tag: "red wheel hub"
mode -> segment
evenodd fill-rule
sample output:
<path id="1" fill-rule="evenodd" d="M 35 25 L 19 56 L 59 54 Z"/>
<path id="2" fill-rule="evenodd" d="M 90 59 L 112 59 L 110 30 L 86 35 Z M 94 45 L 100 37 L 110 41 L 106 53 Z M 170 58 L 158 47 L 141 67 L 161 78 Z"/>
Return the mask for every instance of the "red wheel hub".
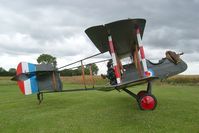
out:
<path id="1" fill-rule="evenodd" d="M 156 105 L 156 101 L 152 96 L 148 95 L 144 96 L 140 99 L 140 105 L 143 110 L 153 110 L 154 109 Z"/>

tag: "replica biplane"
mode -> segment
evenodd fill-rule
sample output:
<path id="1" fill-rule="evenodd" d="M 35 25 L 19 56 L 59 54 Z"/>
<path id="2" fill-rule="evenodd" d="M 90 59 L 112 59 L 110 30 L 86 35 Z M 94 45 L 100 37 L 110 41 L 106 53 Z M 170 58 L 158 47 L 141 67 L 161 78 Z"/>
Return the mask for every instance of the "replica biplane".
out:
<path id="1" fill-rule="evenodd" d="M 116 21 L 108 24 L 95 26 L 89 28 L 85 30 L 85 32 L 96 47 L 100 52 L 100 53 L 91 56 L 72 63 L 66 65 L 59 68 L 54 68 L 52 64 L 33 64 L 24 62 L 18 63 L 16 75 L 11 79 L 17 81 L 19 87 L 22 93 L 26 95 L 32 94 L 36 94 L 40 104 L 43 99 L 43 93 L 62 92 L 80 91 L 97 90 L 113 90 L 124 91 L 137 100 L 140 109 L 145 110 L 152 110 L 156 108 L 157 102 L 156 98 L 152 93 L 152 81 L 156 79 L 163 79 L 179 74 L 187 69 L 187 65 L 180 57 L 181 54 L 177 54 L 171 51 L 167 51 L 165 58 L 160 59 L 158 63 L 154 63 L 147 59 L 145 57 L 144 49 L 142 41 L 146 20 L 144 19 L 126 19 L 124 20 Z M 106 78 L 110 81 L 109 85 L 101 86 L 100 87 L 94 86 L 90 88 L 86 87 L 85 81 L 84 66 L 83 61 L 97 56 L 107 52 L 111 55 L 111 59 L 104 60 L 90 63 L 85 65 L 92 65 L 92 63 L 97 63 L 107 61 L 107 74 L 101 77 Z M 63 89 L 63 88 L 59 73 L 59 70 L 70 66 L 78 62 L 82 63 L 81 64 L 82 72 L 82 78 L 84 82 L 85 87 L 81 89 Z M 146 90 L 142 90 L 136 94 L 129 90 L 129 87 L 144 83 L 148 83 L 147 84 Z M 131 62 L 125 63 L 121 61 L 126 58 L 130 58 Z M 92 75 L 92 66 L 90 68 L 90 75 L 92 79 Z"/>

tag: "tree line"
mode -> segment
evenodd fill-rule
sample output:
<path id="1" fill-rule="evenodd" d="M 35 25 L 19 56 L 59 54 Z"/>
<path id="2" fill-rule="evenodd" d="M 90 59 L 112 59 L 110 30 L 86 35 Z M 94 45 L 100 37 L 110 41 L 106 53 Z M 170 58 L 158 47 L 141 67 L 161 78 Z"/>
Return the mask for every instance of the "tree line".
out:
<path id="1" fill-rule="evenodd" d="M 0 67 L 0 76 L 14 76 L 16 73 L 16 69 L 14 68 L 10 68 L 8 71 L 6 70 L 2 67 Z"/>
<path id="2" fill-rule="evenodd" d="M 40 64 L 52 64 L 56 69 L 57 65 L 56 57 L 52 57 L 54 56 L 47 54 L 43 54 L 41 55 L 37 58 L 37 62 Z M 82 75 L 82 69 L 80 65 L 79 67 L 78 67 L 75 69 L 64 69 L 60 71 L 60 75 L 63 76 L 75 76 Z M 97 75 L 98 71 L 99 70 L 97 65 L 96 64 L 92 64 L 91 66 L 92 72 L 93 75 Z M 85 75 L 89 75 L 90 73 L 90 65 L 86 65 L 88 66 L 84 66 L 84 71 Z"/>
<path id="3" fill-rule="evenodd" d="M 73 70 L 69 69 L 65 69 L 61 71 L 60 70 L 60 75 L 63 76 L 75 76 L 82 75 L 82 67 L 81 66 Z M 98 68 L 96 64 L 93 64 L 91 65 L 92 75 L 97 75 L 99 69 Z M 84 74 L 86 75 L 90 75 L 90 65 L 88 65 L 84 67 Z"/>
<path id="4" fill-rule="evenodd" d="M 40 64 L 52 64 L 56 69 L 57 65 L 56 57 L 51 56 L 53 55 L 46 54 L 42 54 L 37 58 L 37 62 Z M 63 76 L 75 76 L 82 75 L 82 70 L 81 66 L 80 66 L 75 69 L 64 69 L 60 71 L 60 75 Z M 0 67 L 0 76 L 12 76 L 16 75 L 16 70 L 15 68 L 11 68 L 7 71 L 2 67 Z M 93 75 L 97 75 L 98 71 L 99 70 L 97 65 L 96 64 L 92 64 L 91 66 L 92 72 Z M 90 65 L 86 65 L 88 66 L 84 66 L 84 71 L 85 75 L 90 75 Z"/>

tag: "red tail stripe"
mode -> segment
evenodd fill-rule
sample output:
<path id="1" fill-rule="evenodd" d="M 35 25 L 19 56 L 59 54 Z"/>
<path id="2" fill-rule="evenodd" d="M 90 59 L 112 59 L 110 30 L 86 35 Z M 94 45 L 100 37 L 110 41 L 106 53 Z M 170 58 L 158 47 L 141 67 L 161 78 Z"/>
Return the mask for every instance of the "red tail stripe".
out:
<path id="1" fill-rule="evenodd" d="M 20 64 L 22 63 L 18 64 L 17 69 L 17 75 L 21 74 L 22 72 L 22 64 Z"/>
<path id="2" fill-rule="evenodd" d="M 19 81 L 17 82 L 20 89 L 23 94 L 25 94 L 25 92 L 24 81 Z M 18 75 L 22 73 L 22 63 L 21 63 L 19 65 L 18 63 L 17 69 L 17 73 L 16 71 L 17 75 Z"/>

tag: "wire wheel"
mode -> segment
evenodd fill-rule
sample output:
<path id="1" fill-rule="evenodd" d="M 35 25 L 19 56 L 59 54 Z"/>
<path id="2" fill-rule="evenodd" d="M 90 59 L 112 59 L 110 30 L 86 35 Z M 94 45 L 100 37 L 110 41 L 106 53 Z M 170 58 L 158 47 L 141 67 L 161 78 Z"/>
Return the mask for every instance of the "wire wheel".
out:
<path id="1" fill-rule="evenodd" d="M 156 108 L 157 104 L 157 100 L 156 100 L 155 96 L 154 96 L 150 94 L 144 94 L 143 96 L 139 98 L 138 103 L 141 110 L 154 110 Z"/>

